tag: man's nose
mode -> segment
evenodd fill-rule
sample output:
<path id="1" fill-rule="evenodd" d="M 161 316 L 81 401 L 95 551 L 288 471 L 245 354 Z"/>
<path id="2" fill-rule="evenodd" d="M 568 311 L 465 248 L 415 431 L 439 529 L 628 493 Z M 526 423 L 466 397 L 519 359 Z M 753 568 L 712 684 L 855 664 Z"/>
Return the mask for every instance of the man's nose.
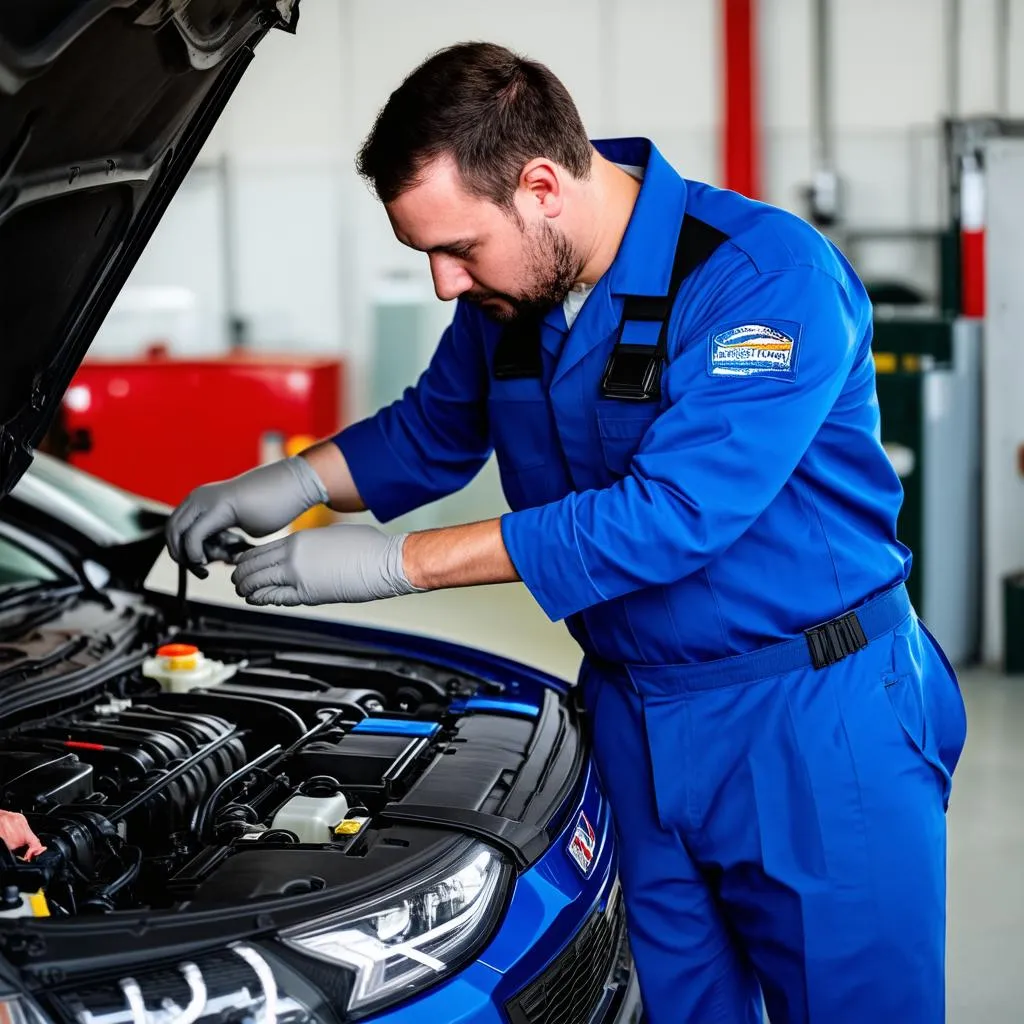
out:
<path id="1" fill-rule="evenodd" d="M 462 265 L 452 257 L 442 254 L 430 254 L 430 268 L 436 295 L 443 301 L 454 299 L 472 288 L 473 283 L 472 278 Z"/>

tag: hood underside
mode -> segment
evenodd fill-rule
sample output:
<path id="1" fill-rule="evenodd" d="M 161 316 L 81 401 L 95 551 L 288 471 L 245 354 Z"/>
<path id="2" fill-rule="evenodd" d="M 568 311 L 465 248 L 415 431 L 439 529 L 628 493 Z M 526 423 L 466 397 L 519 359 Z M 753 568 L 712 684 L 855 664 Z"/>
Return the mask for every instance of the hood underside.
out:
<path id="1" fill-rule="evenodd" d="M 0 497 L 7 494 L 27 467 L 90 343 L 252 57 L 254 46 L 271 27 L 295 30 L 299 0 L 34 0 L 0 6 L 0 281 Z"/>

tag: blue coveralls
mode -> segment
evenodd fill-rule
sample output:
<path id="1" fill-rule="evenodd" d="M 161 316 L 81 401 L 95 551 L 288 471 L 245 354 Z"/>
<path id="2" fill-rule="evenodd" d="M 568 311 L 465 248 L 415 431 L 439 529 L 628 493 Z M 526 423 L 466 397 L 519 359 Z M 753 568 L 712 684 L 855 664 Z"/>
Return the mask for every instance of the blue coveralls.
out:
<path id="1" fill-rule="evenodd" d="M 382 522 L 461 488 L 495 451 L 510 512 L 502 517 L 503 538 L 518 573 L 551 620 L 564 619 L 585 653 L 580 681 L 593 722 L 595 757 L 614 812 L 630 935 L 651 1024 L 759 1021 L 762 991 L 772 1023 L 930 1024 L 944 1019 L 945 815 L 952 774 L 966 737 L 965 713 L 955 674 L 910 607 L 904 586 L 911 555 L 895 538 L 902 489 L 881 445 L 871 345 L 872 311 L 864 288 L 840 252 L 810 226 L 785 212 L 679 176 L 647 139 L 595 142 L 607 159 L 646 168 L 640 193 L 615 262 L 594 288 L 569 331 L 560 306 L 542 322 L 540 376 L 494 379 L 494 354 L 503 329 L 461 301 L 426 372 L 401 400 L 336 437 L 365 503 Z M 713 227 L 727 238 L 682 284 L 672 308 L 659 401 L 641 402 L 603 397 L 601 380 L 618 333 L 625 296 L 665 296 L 684 212 Z M 814 668 L 806 630 L 857 608 L 865 644 L 825 668 Z M 645 324 L 628 327 L 641 340 Z"/>

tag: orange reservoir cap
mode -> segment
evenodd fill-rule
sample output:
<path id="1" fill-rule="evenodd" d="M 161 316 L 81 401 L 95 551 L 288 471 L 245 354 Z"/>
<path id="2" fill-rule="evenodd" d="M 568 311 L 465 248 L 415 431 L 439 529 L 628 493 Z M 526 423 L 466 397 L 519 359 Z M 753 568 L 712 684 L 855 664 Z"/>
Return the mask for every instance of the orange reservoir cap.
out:
<path id="1" fill-rule="evenodd" d="M 160 646 L 156 652 L 158 657 L 166 660 L 167 667 L 171 669 L 192 669 L 197 667 L 200 652 L 198 648 L 192 645 L 179 643 L 173 643 Z"/>

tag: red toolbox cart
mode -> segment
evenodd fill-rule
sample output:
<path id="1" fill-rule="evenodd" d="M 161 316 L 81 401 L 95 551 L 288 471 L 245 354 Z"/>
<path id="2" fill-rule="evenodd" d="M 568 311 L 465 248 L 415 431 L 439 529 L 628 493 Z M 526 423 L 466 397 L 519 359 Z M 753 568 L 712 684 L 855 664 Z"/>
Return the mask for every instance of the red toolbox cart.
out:
<path id="1" fill-rule="evenodd" d="M 340 429 L 344 422 L 344 364 L 340 359 L 243 353 L 207 358 L 178 359 L 156 352 L 144 358 L 127 360 L 93 359 L 85 361 L 66 392 L 62 407 L 62 424 L 70 442 L 69 462 L 117 486 L 172 505 L 179 503 L 195 485 L 229 477 Z"/>

